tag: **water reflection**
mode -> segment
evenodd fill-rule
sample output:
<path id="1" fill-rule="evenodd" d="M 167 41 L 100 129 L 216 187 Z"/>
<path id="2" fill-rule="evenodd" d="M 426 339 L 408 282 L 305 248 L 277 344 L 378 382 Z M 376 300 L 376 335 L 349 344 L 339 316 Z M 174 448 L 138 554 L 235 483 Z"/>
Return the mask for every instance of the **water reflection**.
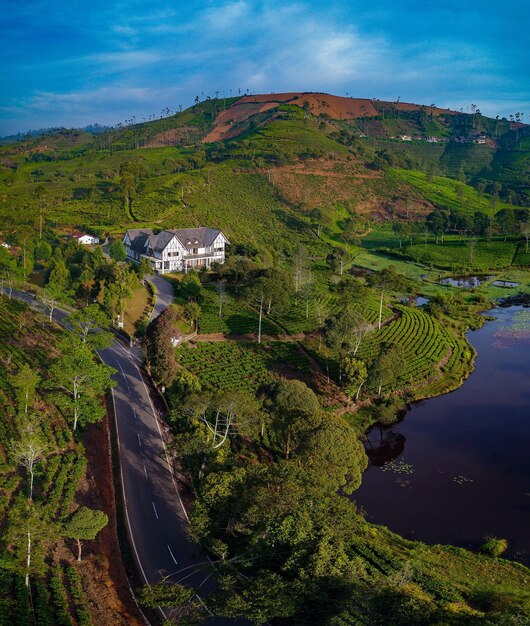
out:
<path id="1" fill-rule="evenodd" d="M 479 286 L 484 283 L 493 278 L 492 276 L 484 275 L 477 275 L 475 276 L 463 276 L 447 277 L 440 280 L 440 284 L 449 285 L 455 287 L 474 288 Z"/>
<path id="2" fill-rule="evenodd" d="M 396 432 L 390 427 L 381 427 L 373 429 L 368 433 L 366 441 L 366 453 L 372 465 L 380 467 L 396 459 L 403 453 L 405 446 L 406 438 L 402 433 Z"/>

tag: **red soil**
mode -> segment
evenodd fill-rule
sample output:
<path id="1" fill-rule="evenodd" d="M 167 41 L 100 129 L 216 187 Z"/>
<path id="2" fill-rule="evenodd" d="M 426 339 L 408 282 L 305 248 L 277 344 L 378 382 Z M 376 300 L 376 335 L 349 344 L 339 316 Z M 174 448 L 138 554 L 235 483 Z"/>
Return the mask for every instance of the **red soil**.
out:
<path id="1" fill-rule="evenodd" d="M 358 98 L 350 98 L 321 93 L 290 92 L 275 94 L 261 94 L 243 97 L 217 117 L 214 127 L 202 141 L 207 143 L 235 136 L 241 131 L 233 126 L 250 119 L 248 118 L 274 108 L 282 104 L 296 105 L 302 108 L 308 106 L 311 113 L 316 116 L 323 114 L 332 119 L 341 120 L 354 119 L 360 117 L 374 117 L 380 114 L 382 110 L 395 109 L 403 111 L 410 111 L 423 110 L 430 115 L 457 114 L 457 112 L 434 107 L 402 102 L 390 102 Z"/>

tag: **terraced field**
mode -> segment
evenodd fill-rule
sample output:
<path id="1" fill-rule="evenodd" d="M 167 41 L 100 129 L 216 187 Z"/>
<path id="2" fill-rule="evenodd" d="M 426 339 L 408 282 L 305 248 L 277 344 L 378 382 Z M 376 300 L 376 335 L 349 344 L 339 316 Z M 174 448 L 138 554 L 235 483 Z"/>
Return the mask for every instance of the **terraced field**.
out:
<path id="1" fill-rule="evenodd" d="M 443 371 L 450 371 L 460 360 L 461 349 L 451 335 L 436 320 L 418 308 L 395 305 L 400 317 L 370 334 L 368 338 L 361 346 L 358 353 L 359 358 L 369 363 L 373 360 L 378 353 L 382 344 L 398 344 L 402 346 L 405 352 L 406 369 L 401 376 L 397 386 L 404 388 L 416 388 L 421 381 L 427 382 L 437 377 L 440 373 L 439 364 L 443 364 Z"/>

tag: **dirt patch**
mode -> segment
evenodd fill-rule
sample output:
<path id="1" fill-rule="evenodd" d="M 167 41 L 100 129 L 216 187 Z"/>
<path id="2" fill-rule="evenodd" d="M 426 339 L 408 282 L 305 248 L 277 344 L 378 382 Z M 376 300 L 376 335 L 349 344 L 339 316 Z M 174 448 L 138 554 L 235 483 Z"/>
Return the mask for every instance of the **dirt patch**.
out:
<path id="1" fill-rule="evenodd" d="M 190 126 L 185 126 L 171 129 L 159 133 L 143 145 L 144 148 L 153 148 L 171 146 L 176 146 L 187 143 L 192 135 L 197 132 L 197 128 Z"/>
<path id="2" fill-rule="evenodd" d="M 109 524 L 99 533 L 96 540 L 84 543 L 84 557 L 80 572 L 83 577 L 83 582 L 94 624 L 123 625 L 143 626 L 145 622 L 131 594 L 128 578 L 123 564 L 117 535 L 115 502 L 110 451 L 108 414 L 102 424 L 90 425 L 84 439 L 88 464 L 86 478 L 77 497 L 78 504 L 103 510 L 109 516 Z"/>
<path id="3" fill-rule="evenodd" d="M 330 94 L 305 92 L 289 92 L 276 94 L 261 94 L 243 97 L 226 110 L 219 114 L 212 129 L 202 141 L 211 142 L 237 135 L 245 128 L 244 122 L 251 117 L 265 112 L 282 104 L 294 105 L 307 109 L 315 116 L 325 116 L 332 120 L 350 120 L 360 118 L 374 118 L 388 111 L 423 111 L 432 116 L 447 115 L 457 115 L 457 112 L 433 106 L 426 106 L 412 103 L 384 101 L 336 96 Z"/>

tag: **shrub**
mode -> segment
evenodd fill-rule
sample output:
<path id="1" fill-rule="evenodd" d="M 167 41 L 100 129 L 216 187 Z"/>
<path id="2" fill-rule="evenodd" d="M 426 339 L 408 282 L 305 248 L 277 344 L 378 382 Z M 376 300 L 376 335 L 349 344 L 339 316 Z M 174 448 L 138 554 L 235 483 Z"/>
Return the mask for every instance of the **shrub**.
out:
<path id="1" fill-rule="evenodd" d="M 481 545 L 480 552 L 492 557 L 498 557 L 506 551 L 508 547 L 508 540 L 501 538 L 487 537 L 485 542 Z"/>

